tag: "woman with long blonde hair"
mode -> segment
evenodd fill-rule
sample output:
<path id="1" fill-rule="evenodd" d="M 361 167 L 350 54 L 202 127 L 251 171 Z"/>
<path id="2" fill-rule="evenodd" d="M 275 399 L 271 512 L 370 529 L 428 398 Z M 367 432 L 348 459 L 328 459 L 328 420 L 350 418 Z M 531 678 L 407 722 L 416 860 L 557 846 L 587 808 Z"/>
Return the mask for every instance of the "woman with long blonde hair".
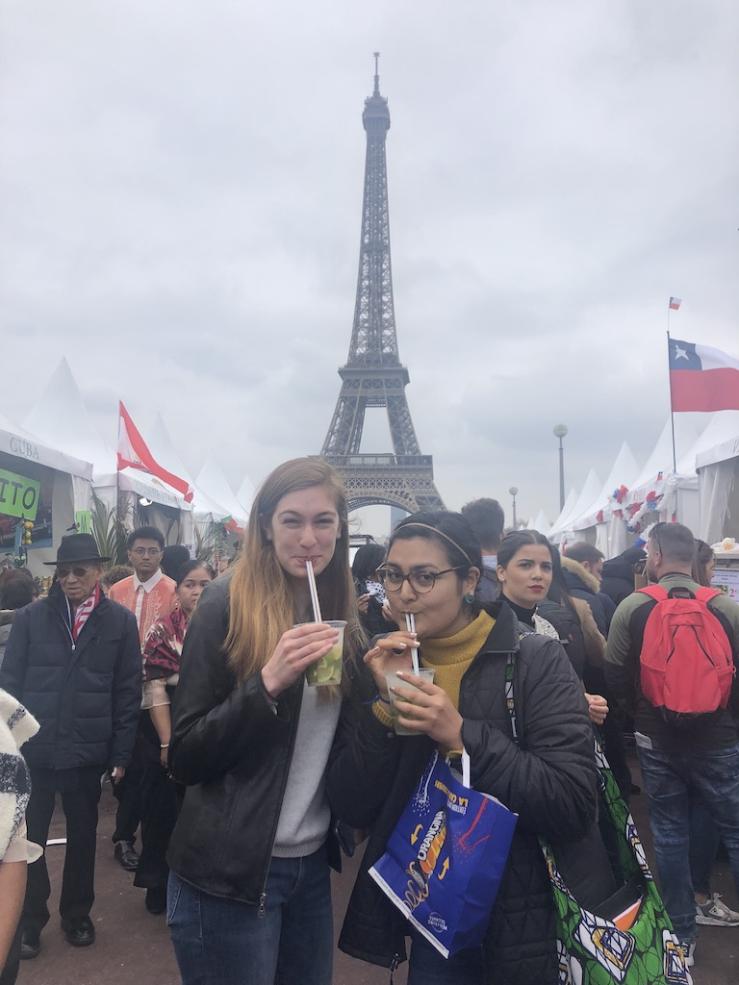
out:
<path id="1" fill-rule="evenodd" d="M 359 637 L 355 598 L 349 563 L 346 497 L 339 476 L 320 458 L 302 458 L 283 463 L 268 476 L 254 502 L 241 556 L 230 573 L 207 587 L 195 612 L 186 637 L 174 707 L 170 762 L 174 778 L 188 787 L 170 847 L 167 917 L 184 985 L 326 985 L 330 985 L 333 953 L 329 863 L 339 860 L 325 790 L 325 775 L 342 704 L 340 687 L 309 687 L 305 673 L 337 644 L 337 629 L 313 621 L 306 566 L 309 560 L 315 572 L 323 619 L 347 622 L 345 655 Z"/>

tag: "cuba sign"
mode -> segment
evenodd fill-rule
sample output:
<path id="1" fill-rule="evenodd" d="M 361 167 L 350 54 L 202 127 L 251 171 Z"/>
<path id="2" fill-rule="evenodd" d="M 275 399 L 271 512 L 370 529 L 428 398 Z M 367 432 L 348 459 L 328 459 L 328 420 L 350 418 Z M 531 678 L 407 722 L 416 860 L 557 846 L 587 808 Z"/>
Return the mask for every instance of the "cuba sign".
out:
<path id="1" fill-rule="evenodd" d="M 40 482 L 12 472 L 0 469 L 0 514 L 7 516 L 36 520 L 40 495 Z"/>

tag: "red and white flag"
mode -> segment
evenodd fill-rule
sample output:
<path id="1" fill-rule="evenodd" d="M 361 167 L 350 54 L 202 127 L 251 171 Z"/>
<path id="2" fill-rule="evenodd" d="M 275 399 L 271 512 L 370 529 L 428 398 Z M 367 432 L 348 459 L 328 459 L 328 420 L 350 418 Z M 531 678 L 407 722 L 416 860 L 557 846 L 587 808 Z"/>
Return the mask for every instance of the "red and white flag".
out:
<path id="1" fill-rule="evenodd" d="M 682 300 L 681 298 L 673 297 L 669 297 L 669 309 L 674 310 L 679 310 Z"/>
<path id="2" fill-rule="evenodd" d="M 669 361 L 672 407 L 673 412 L 710 412 L 725 410 L 739 409 L 739 359 L 710 347 L 671 338 L 669 342 Z"/>
<path id="3" fill-rule="evenodd" d="M 192 502 L 194 491 L 188 482 L 165 469 L 155 459 L 124 405 L 122 400 L 119 404 L 119 433 L 117 459 L 117 467 L 119 471 L 127 467 L 133 468 L 154 476 L 183 495 L 186 502 Z"/>

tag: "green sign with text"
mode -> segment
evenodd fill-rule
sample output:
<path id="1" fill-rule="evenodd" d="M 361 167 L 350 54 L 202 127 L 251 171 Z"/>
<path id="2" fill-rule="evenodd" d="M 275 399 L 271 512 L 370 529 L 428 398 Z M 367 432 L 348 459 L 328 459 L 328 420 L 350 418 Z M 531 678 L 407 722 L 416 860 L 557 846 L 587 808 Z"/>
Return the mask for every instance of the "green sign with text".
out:
<path id="1" fill-rule="evenodd" d="M 8 516 L 32 520 L 36 519 L 40 495 L 40 482 L 0 468 L 0 514 Z"/>

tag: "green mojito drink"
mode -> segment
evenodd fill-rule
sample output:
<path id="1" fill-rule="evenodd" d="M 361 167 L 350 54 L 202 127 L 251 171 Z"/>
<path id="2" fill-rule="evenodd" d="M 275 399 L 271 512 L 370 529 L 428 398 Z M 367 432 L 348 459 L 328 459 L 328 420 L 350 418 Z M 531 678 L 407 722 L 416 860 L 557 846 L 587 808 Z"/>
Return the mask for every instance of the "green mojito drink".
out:
<path id="1" fill-rule="evenodd" d="M 395 705 L 398 696 L 392 690 L 399 687 L 404 688 L 415 687 L 411 682 L 399 678 L 395 672 L 386 672 L 385 676 L 388 689 L 388 694 L 391 707 L 391 714 L 394 720 L 394 729 L 397 735 L 404 735 L 411 736 L 423 734 L 401 726 L 397 720 L 398 714 Z M 421 677 L 425 682 L 433 684 L 434 680 L 435 670 L 432 668 L 420 668 L 416 676 Z M 408 669 L 406 673 L 413 673 L 412 669 Z"/>
<path id="2" fill-rule="evenodd" d="M 306 672 L 306 682 L 311 686 L 340 685 L 342 678 L 345 621 L 324 620 L 324 623 L 339 631 L 339 638 L 335 645 L 318 661 L 309 667 Z"/>

